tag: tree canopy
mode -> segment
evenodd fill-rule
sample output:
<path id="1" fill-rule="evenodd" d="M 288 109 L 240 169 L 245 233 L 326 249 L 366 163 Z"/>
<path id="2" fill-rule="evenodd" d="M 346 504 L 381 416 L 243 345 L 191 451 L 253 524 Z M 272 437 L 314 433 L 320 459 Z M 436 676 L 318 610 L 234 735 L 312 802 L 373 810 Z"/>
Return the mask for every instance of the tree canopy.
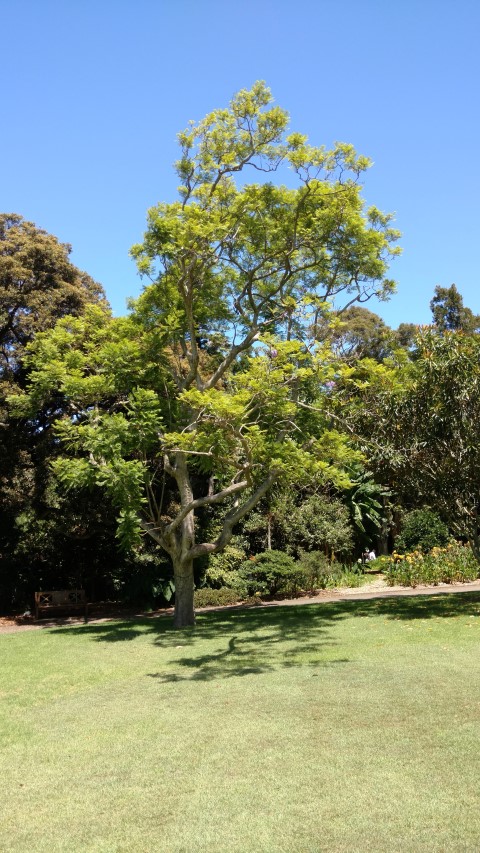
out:
<path id="1" fill-rule="evenodd" d="M 70 410 L 58 423 L 57 434 L 75 457 L 57 461 L 56 473 L 67 485 L 96 484 L 106 488 L 119 508 L 119 534 L 123 542 L 133 544 L 143 530 L 171 556 L 175 573 L 177 627 L 193 623 L 193 559 L 221 550 L 229 542 L 236 524 L 258 503 L 274 482 L 312 480 L 347 484 L 346 465 L 359 457 L 328 411 L 329 392 L 343 366 L 333 357 L 329 344 L 315 339 L 314 328 L 330 307 L 363 301 L 373 294 L 386 299 L 395 285 L 385 274 L 399 233 L 391 226 L 392 217 L 362 202 L 360 178 L 370 162 L 344 142 L 330 150 L 311 146 L 304 134 L 287 132 L 288 114 L 274 105 L 267 86 L 258 82 L 251 90 L 238 92 L 227 109 L 217 110 L 179 134 L 179 199 L 150 209 L 144 241 L 131 250 L 142 273 L 153 279 L 123 324 L 97 313 L 84 323 L 63 320 L 52 333 L 39 334 L 31 352 L 30 396 L 16 407 L 35 406 L 55 394 L 67 401 Z M 215 507 L 222 521 L 213 540 L 196 542 L 196 516 L 208 507 Z M 248 184 L 249 172 L 261 179 Z M 284 183 L 272 183 L 275 172 Z"/>
<path id="2" fill-rule="evenodd" d="M 25 388 L 28 380 L 28 369 L 25 357 L 28 344 L 40 332 L 53 327 L 61 317 L 81 314 L 87 305 L 94 303 L 106 306 L 103 290 L 92 278 L 75 267 L 69 259 L 70 247 L 61 243 L 52 235 L 18 215 L 0 213 L 0 551 L 2 558 L 2 576 L 0 580 L 0 600 L 12 601 L 20 599 L 31 580 L 40 572 L 57 573 L 69 563 L 71 572 L 76 570 L 75 549 L 70 538 L 68 550 L 58 544 L 72 533 L 83 532 L 96 513 L 89 513 L 86 503 L 77 498 L 76 506 L 54 494 L 50 486 L 49 463 L 58 450 L 58 441 L 48 428 L 53 416 L 65 411 L 50 402 L 44 407 L 39 405 L 31 417 L 19 419 L 11 418 L 6 401 L 8 395 Z M 80 519 L 79 506 L 85 511 Z"/>
<path id="3" fill-rule="evenodd" d="M 461 331 L 468 334 L 472 333 L 480 329 L 480 316 L 476 315 L 467 307 L 463 303 L 463 298 L 454 283 L 448 288 L 437 286 L 435 289 L 434 295 L 430 303 L 430 307 L 432 314 L 433 323 L 440 332 L 455 331 Z"/>
<path id="4" fill-rule="evenodd" d="M 105 300 L 103 290 L 90 276 L 77 269 L 69 260 L 70 246 L 61 243 L 53 236 L 17 214 L 0 214 L 0 380 L 10 379 L 16 376 L 26 344 L 33 339 L 34 334 L 53 326 L 60 317 L 67 315 L 77 315 L 88 302 Z"/>

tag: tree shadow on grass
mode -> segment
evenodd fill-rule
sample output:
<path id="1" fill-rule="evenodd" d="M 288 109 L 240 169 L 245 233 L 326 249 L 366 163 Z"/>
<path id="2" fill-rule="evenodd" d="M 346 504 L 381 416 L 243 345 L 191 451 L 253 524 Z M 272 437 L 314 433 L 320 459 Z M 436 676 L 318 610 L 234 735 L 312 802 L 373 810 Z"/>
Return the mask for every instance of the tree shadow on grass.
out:
<path id="1" fill-rule="evenodd" d="M 480 616 L 480 592 L 448 592 L 425 595 L 386 596 L 368 600 L 345 601 L 329 605 L 335 608 L 341 608 L 341 612 L 345 616 L 363 617 L 368 616 L 380 616 L 396 620 L 419 620 L 445 618 L 454 618 L 468 616 Z"/>
<path id="2" fill-rule="evenodd" d="M 335 657 L 335 642 L 331 630 L 335 622 L 343 617 L 316 607 L 295 608 L 291 607 L 266 608 L 256 607 L 252 609 L 213 611 L 199 613 L 195 629 L 174 630 L 170 616 L 138 618 L 126 621 L 91 624 L 52 631 L 58 633 L 68 632 L 100 642 L 113 643 L 146 639 L 165 653 L 158 658 L 166 668 L 160 672 L 145 673 L 150 677 L 165 682 L 192 680 L 207 680 L 257 674 L 300 666 L 319 667 L 347 661 Z"/>
<path id="3" fill-rule="evenodd" d="M 480 593 L 458 593 L 441 595 L 398 597 L 307 604 L 299 606 L 262 607 L 204 612 L 198 615 L 196 629 L 173 630 L 170 616 L 141 618 L 63 629 L 99 642 L 124 642 L 146 637 L 167 654 L 162 661 L 166 666 L 162 671 L 145 674 L 163 683 L 218 679 L 254 675 L 296 667 L 307 667 L 312 670 L 348 663 L 349 659 L 335 656 L 334 627 L 345 618 L 379 617 L 397 620 L 419 620 L 480 615 Z"/>

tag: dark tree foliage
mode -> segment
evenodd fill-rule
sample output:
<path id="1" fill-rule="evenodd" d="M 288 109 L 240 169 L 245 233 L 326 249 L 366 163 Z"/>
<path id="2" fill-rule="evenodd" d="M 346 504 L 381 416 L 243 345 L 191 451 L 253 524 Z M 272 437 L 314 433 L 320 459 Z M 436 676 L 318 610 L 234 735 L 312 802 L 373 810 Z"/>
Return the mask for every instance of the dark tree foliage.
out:
<path id="1" fill-rule="evenodd" d="M 419 328 L 416 324 L 410 323 L 401 323 L 394 332 L 396 340 L 397 346 L 409 350 L 413 348 L 416 335 L 418 334 Z"/>
<path id="2" fill-rule="evenodd" d="M 395 336 L 392 331 L 378 315 L 362 306 L 354 305 L 337 315 L 338 325 L 334 326 L 331 334 L 334 347 L 339 355 L 349 360 L 353 360 L 361 358 L 370 358 L 381 361 L 390 355 L 395 345 Z"/>
<path id="3" fill-rule="evenodd" d="M 57 238 L 16 214 L 0 214 L 0 382 L 18 380 L 22 357 L 26 345 L 36 333 L 52 327 L 59 318 L 70 314 L 78 315 L 89 301 L 105 301 L 103 289 L 89 276 L 75 267 L 68 258 L 72 247 L 60 243 Z"/>
<path id="4" fill-rule="evenodd" d="M 86 274 L 75 267 L 69 259 L 70 247 L 59 242 L 57 238 L 16 214 L 0 214 L 0 567 L 0 610 L 29 603 L 33 587 L 64 584 L 71 585 L 98 565 L 97 554 L 103 556 L 112 549 L 113 528 L 110 532 L 108 549 L 92 537 L 85 539 L 85 526 L 89 517 L 101 511 L 105 517 L 105 501 L 86 501 L 78 496 L 66 498 L 54 495 L 50 487 L 49 463 L 57 451 L 57 444 L 50 430 L 51 411 L 40 411 L 35 419 L 11 420 L 7 403 L 8 395 L 26 386 L 28 372 L 23 360 L 26 346 L 38 333 L 54 326 L 58 319 L 66 315 L 80 315 L 89 302 L 106 303 L 103 289 Z"/>
<path id="5" fill-rule="evenodd" d="M 408 552 L 417 549 L 427 553 L 433 548 L 446 546 L 450 539 L 448 527 L 440 518 L 438 514 L 427 508 L 422 508 L 407 513 L 402 523 L 402 531 L 395 541 L 395 550 L 400 553 Z"/>
<path id="6" fill-rule="evenodd" d="M 440 333 L 451 331 L 461 331 L 467 334 L 471 334 L 480 328 L 480 316 L 476 315 L 468 308 L 463 305 L 463 298 L 457 289 L 454 283 L 449 288 L 445 288 L 438 286 L 435 289 L 434 296 L 430 303 L 430 308 L 432 312 L 433 322 Z"/>

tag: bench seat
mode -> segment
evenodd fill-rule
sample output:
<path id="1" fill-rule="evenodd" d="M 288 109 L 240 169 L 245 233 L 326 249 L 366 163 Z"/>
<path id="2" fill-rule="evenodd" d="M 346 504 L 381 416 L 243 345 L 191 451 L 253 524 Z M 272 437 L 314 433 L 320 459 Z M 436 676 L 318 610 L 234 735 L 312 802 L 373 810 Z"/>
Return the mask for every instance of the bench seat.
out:
<path id="1" fill-rule="evenodd" d="M 88 605 L 85 590 L 76 590 L 59 590 L 35 592 L 35 616 L 38 621 L 40 614 L 70 610 L 83 611 L 86 622 L 88 618 Z"/>

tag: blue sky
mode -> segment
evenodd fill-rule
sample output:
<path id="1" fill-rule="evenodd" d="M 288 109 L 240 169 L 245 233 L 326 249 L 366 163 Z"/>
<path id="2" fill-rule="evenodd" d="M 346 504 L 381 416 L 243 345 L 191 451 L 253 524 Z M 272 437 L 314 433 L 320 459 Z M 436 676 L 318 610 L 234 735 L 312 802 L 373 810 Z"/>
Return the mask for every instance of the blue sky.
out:
<path id="1" fill-rule="evenodd" d="M 157 202 L 174 200 L 177 181 L 171 165 L 177 156 L 176 133 L 212 109 L 225 106 L 235 91 L 263 78 L 269 84 L 277 103 L 291 112 L 291 128 L 308 134 L 313 144 L 331 145 L 335 140 L 350 142 L 375 161 L 365 180 L 364 197 L 385 211 L 395 211 L 404 255 L 392 265 L 391 274 L 398 282 L 398 293 L 388 304 L 369 303 L 392 327 L 404 322 L 427 323 L 430 319 L 429 303 L 435 286 L 456 283 L 468 306 L 480 314 L 478 272 L 480 176 L 476 153 L 479 135 L 479 58 L 480 4 L 474 2 L 349 0 L 340 3 L 321 0 L 129 0 L 18 0 L 14 3 L 0 0 L 1 23 L 0 42 L 3 69 L 0 210 L 20 213 L 73 246 L 72 260 L 104 285 L 115 314 L 124 314 L 127 296 L 137 296 L 142 285 L 127 251 L 142 238 L 147 208 Z"/>

